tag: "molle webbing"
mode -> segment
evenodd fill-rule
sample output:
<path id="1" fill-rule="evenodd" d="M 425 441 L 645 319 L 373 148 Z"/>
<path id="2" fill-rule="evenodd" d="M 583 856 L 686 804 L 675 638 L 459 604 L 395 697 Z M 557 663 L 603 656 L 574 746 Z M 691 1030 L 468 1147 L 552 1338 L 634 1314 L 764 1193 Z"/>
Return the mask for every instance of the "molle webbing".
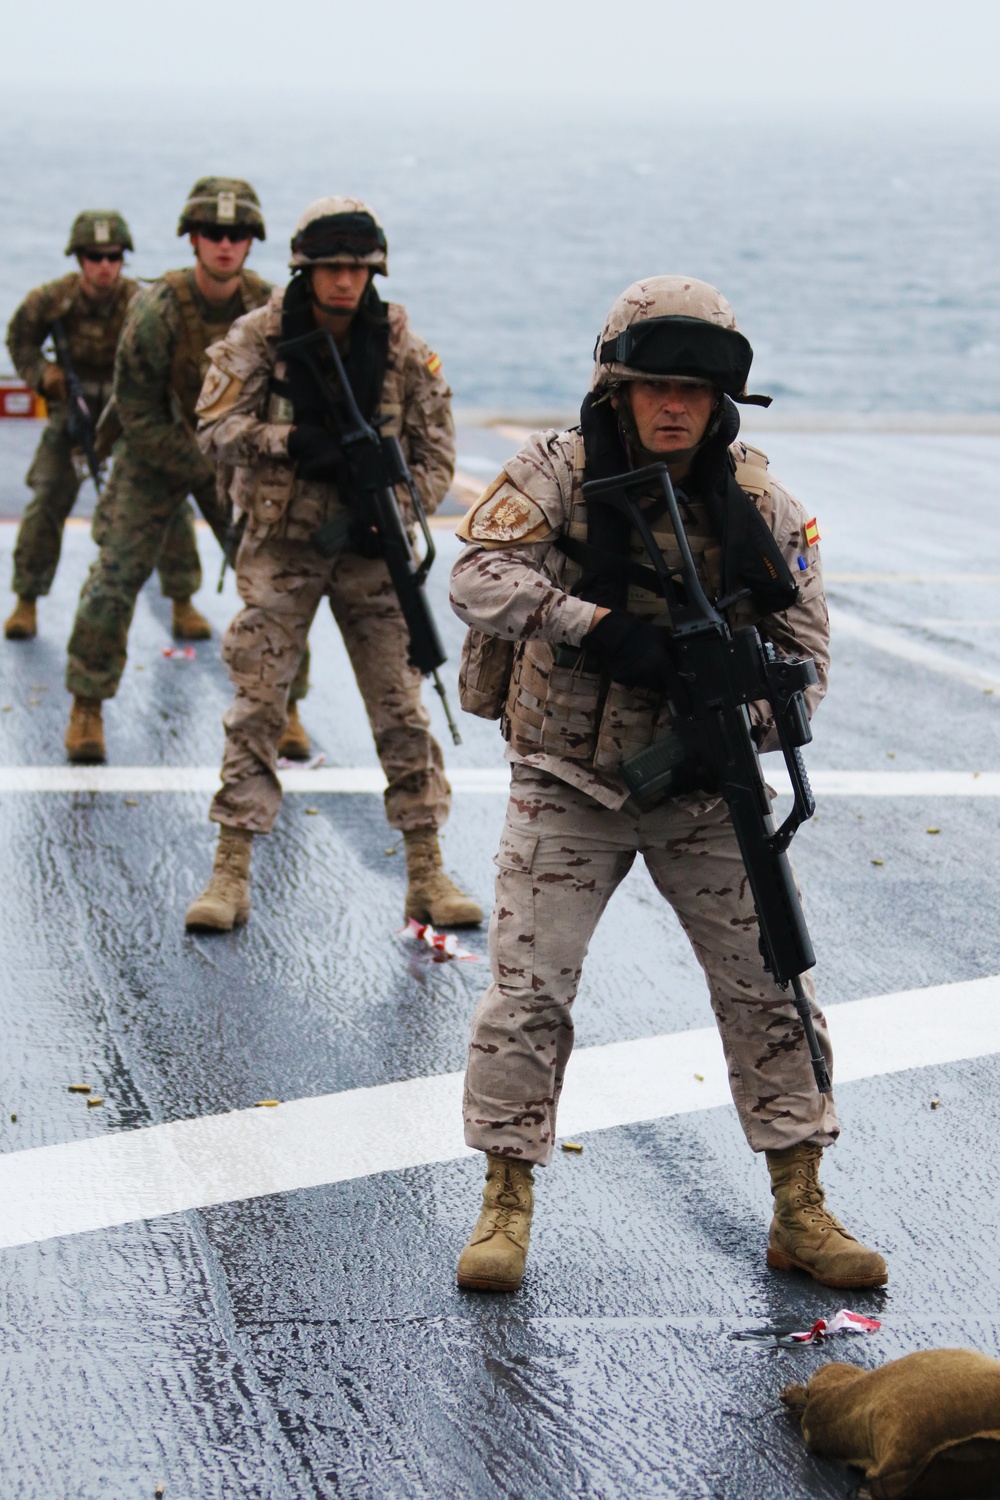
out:
<path id="1" fill-rule="evenodd" d="M 176 296 L 181 311 L 181 331 L 174 353 L 171 370 L 171 386 L 185 420 L 193 427 L 195 423 L 195 409 L 208 366 L 206 351 L 210 345 L 225 336 L 234 319 L 230 315 L 219 319 L 208 319 L 203 315 L 194 291 L 192 272 L 185 270 L 165 272 L 161 279 L 167 283 Z M 262 306 L 269 297 L 269 286 L 253 272 L 243 271 L 240 275 L 239 295 L 244 313 Z"/>
<path id="2" fill-rule="evenodd" d="M 112 297 L 98 312 L 89 305 L 87 297 L 80 288 L 81 278 L 80 273 L 70 273 L 58 283 L 59 293 L 51 309 L 50 323 L 61 318 L 74 371 L 82 382 L 96 384 L 109 384 L 113 374 L 115 353 L 128 306 L 135 289 L 135 282 L 120 280 Z"/>

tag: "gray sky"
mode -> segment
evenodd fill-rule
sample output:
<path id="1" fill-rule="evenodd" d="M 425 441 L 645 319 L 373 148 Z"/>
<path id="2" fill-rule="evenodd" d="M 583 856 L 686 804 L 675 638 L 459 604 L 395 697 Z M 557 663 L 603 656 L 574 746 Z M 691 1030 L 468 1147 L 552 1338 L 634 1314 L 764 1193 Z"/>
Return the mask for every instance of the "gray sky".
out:
<path id="1" fill-rule="evenodd" d="M 1000 39 L 1000 4 L 995 0 L 691 0 L 437 0 L 299 0 L 287 5 L 265 0 L 223 6 L 206 0 L 104 0 L 88 7 L 75 0 L 49 0 L 42 6 L 2 0 L 3 39 L 0 82 L 19 90 L 66 89 L 95 96 L 126 89 L 148 94 L 178 89 L 242 94 L 252 110 L 255 94 L 291 89 L 410 98 L 429 115 L 458 95 L 474 101 L 477 110 L 502 120 L 505 111 L 540 107 L 576 96 L 608 116 L 641 114 L 647 101 L 668 100 L 717 118 L 749 103 L 768 114 L 803 105 L 824 110 L 916 107 L 921 113 L 953 108 L 997 109 L 996 61 Z"/>

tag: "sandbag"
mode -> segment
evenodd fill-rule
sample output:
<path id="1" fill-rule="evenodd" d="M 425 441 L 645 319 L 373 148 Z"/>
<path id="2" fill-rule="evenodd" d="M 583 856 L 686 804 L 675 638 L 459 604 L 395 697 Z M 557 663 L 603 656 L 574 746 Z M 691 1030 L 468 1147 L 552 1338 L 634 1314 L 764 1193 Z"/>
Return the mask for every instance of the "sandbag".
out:
<path id="1" fill-rule="evenodd" d="M 802 1432 L 809 1449 L 819 1455 L 838 1459 L 864 1470 L 872 1500 L 959 1500 L 963 1497 L 1000 1497 L 1000 1362 L 972 1350 L 948 1349 L 916 1352 L 870 1372 L 845 1363 L 826 1364 L 804 1385 L 790 1385 L 782 1392 L 781 1401 L 801 1419 Z"/>

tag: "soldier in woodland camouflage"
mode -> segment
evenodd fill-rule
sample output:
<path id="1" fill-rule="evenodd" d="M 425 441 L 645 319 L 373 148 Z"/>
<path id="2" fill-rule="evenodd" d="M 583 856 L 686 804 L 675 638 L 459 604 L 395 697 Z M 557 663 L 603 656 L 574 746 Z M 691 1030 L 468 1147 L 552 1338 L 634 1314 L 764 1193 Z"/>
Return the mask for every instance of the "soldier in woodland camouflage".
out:
<path id="1" fill-rule="evenodd" d="M 66 379 L 59 362 L 48 358 L 43 350 L 57 320 L 62 323 L 74 372 L 81 381 L 94 425 L 111 393 L 115 351 L 127 309 L 138 292 L 139 284 L 121 274 L 125 252 L 134 249 L 130 231 L 123 217 L 114 210 L 81 211 L 73 223 L 66 254 L 76 256 L 80 270 L 34 289 L 13 315 L 6 337 L 14 366 L 26 384 L 46 397 L 50 415 L 26 480 L 34 495 L 24 511 L 15 545 L 13 583 L 18 605 L 4 625 L 7 639 L 28 639 L 37 633 L 36 599 L 49 594 L 59 562 L 64 524 L 75 503 L 81 482 L 67 428 Z M 156 563 L 165 596 L 184 603 L 197 586 L 198 556 L 190 516 L 180 513 L 167 531 Z"/>
<path id="2" fill-rule="evenodd" d="M 211 881 L 186 914 L 188 928 L 226 931 L 248 919 L 252 837 L 271 831 L 282 798 L 275 760 L 290 691 L 316 610 L 326 595 L 349 653 L 388 784 L 384 799 L 388 822 L 403 832 L 408 878 L 405 915 L 444 926 L 472 925 L 483 913 L 443 872 L 437 832 L 447 818 L 451 800 L 442 755 L 420 697 L 421 675 L 407 663 L 408 632 L 376 538 L 352 521 L 350 486 L 336 432 L 318 391 L 300 366 L 279 357 L 278 343 L 323 328 L 335 338 L 362 415 L 384 434 L 398 436 L 427 513 L 437 509 L 452 480 L 455 446 L 449 391 L 437 356 L 410 330 L 404 307 L 379 300 L 372 278 L 388 272 L 385 234 L 366 204 L 350 198 L 326 198 L 307 208 L 292 239 L 291 283 L 273 293 L 267 306 L 243 318 L 209 352 L 211 364 L 198 405 L 203 450 L 233 475 L 230 494 L 246 525 L 236 564 L 238 589 L 245 606 L 227 630 L 222 652 L 237 694 L 227 713 L 222 783 L 209 815 L 221 827 Z M 314 532 L 337 518 L 343 520 L 342 549 L 325 557 L 313 542 Z M 331 390 L 339 390 L 330 362 Z"/>
<path id="3" fill-rule="evenodd" d="M 243 266 L 254 237 L 264 239 L 264 222 L 256 193 L 241 179 L 205 178 L 194 185 L 179 221 L 178 235 L 188 234 L 196 256 L 194 268 L 168 272 L 138 294 L 128 310 L 115 363 L 114 404 L 122 433 L 114 448 L 114 470 L 94 516 L 93 534 L 100 550 L 83 589 L 68 649 L 67 687 L 74 700 L 65 742 L 69 760 L 84 762 L 105 759 L 101 702 L 115 695 L 126 662 L 128 633 L 138 593 L 149 576 L 165 537 L 190 513 L 186 496 L 193 495 L 221 541 L 226 521 L 216 491 L 215 467 L 203 457 L 194 438 L 194 408 L 207 364 L 206 347 L 226 332 L 234 319 L 265 301 L 271 287 Z M 174 604 L 174 633 L 190 640 L 209 637 L 209 624 L 190 603 L 191 590 Z M 197 568 L 193 586 L 201 584 Z"/>
<path id="4" fill-rule="evenodd" d="M 826 1208 L 817 1172 L 821 1153 L 840 1133 L 833 1099 L 818 1093 L 795 1007 L 762 966 L 756 916 L 727 806 L 719 796 L 696 789 L 641 812 L 616 771 L 621 761 L 663 737 L 673 717 L 663 667 L 670 611 L 637 534 L 584 502 L 583 482 L 665 462 L 675 483 L 699 577 L 711 597 L 731 596 L 730 625 L 754 624 L 779 652 L 813 656 L 820 681 L 806 696 L 810 712 L 826 690 L 829 630 L 816 537 L 800 505 L 769 473 L 765 456 L 738 440 L 737 400 L 752 400 L 744 389 L 752 353 L 721 293 L 692 278 L 655 277 L 628 288 L 612 309 L 597 347 L 594 381 L 576 430 L 535 434 L 458 527 L 467 546 L 452 572 L 452 606 L 469 626 L 461 680 L 463 706 L 501 721 L 512 766 L 511 796 L 499 851 L 490 945 L 493 980 L 473 1016 L 465 1089 L 465 1140 L 488 1155 L 482 1214 L 457 1266 L 460 1286 L 512 1292 L 523 1277 L 532 1211 L 533 1168 L 552 1159 L 559 1097 L 573 1042 L 572 1007 L 590 937 L 611 895 L 640 852 L 660 893 L 673 906 L 704 970 L 727 1061 L 734 1102 L 751 1149 L 766 1153 L 775 1204 L 766 1258 L 774 1269 L 797 1268 L 834 1287 L 875 1286 L 887 1280 L 883 1258 L 854 1240 Z M 766 581 L 744 598 L 732 581 L 751 578 L 758 559 L 739 539 L 754 534 L 754 507 L 770 528 L 771 573 L 784 575 L 780 609 L 769 606 Z M 679 567 L 679 548 L 661 507 L 649 506 L 648 522 L 670 568 Z M 750 710 L 757 744 L 768 749 L 773 728 L 765 702 Z M 832 1059 L 826 1023 L 814 1006 L 815 1024 L 828 1064 Z"/>

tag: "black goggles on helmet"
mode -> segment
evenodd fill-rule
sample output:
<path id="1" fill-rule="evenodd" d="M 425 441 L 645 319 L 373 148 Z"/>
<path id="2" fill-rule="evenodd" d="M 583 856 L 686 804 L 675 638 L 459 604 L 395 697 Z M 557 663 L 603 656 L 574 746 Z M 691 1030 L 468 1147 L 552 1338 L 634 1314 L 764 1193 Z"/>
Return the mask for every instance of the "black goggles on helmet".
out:
<path id="1" fill-rule="evenodd" d="M 387 242 L 384 232 L 375 222 L 370 214 L 362 212 L 346 212 L 316 219 L 295 235 L 291 242 L 292 254 L 300 254 L 311 260 L 329 259 L 341 256 L 355 258 L 379 254 L 384 257 L 387 252 Z"/>
<path id="2" fill-rule="evenodd" d="M 598 356 L 600 365 L 619 363 L 641 374 L 692 378 L 707 382 L 730 397 L 759 404 L 769 404 L 769 398 L 745 396 L 745 389 L 754 355 L 749 341 L 738 331 L 688 316 L 666 316 L 635 323 L 601 344 Z"/>

